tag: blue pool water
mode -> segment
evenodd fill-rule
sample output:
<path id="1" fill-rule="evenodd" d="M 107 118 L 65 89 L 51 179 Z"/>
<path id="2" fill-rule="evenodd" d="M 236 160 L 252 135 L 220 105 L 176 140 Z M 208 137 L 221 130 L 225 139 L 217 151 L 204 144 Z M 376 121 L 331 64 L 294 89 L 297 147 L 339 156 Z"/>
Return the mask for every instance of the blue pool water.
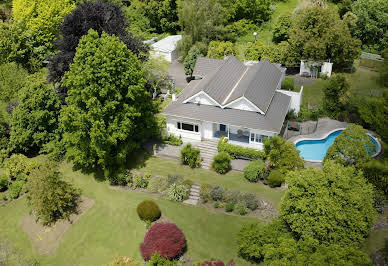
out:
<path id="1" fill-rule="evenodd" d="M 301 151 L 300 152 L 300 156 L 306 160 L 323 161 L 324 158 L 329 147 L 333 144 L 335 139 L 342 131 L 343 130 L 339 130 L 332 133 L 324 139 L 318 140 L 303 140 L 296 143 L 296 148 Z M 378 150 L 379 145 L 376 140 L 372 137 L 368 135 L 370 138 L 372 142 L 376 147 L 375 152 Z"/>

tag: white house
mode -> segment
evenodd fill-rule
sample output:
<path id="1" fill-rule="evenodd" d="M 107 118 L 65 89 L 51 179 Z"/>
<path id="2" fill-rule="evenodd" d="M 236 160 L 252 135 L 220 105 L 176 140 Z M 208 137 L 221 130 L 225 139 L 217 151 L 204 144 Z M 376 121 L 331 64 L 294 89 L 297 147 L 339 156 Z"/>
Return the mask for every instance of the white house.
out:
<path id="1" fill-rule="evenodd" d="M 199 141 L 209 139 L 218 139 L 224 136 L 228 138 L 230 143 L 259 149 L 263 149 L 263 141 L 267 138 L 279 134 L 282 128 L 285 117 L 291 106 L 291 97 L 280 91 L 285 71 L 279 65 L 273 64 L 265 60 L 252 65 L 245 65 L 233 56 L 224 60 L 205 58 L 198 58 L 193 74 L 197 78 L 191 81 L 177 98 L 162 112 L 166 115 L 168 132 L 189 141 L 194 140 Z"/>
<path id="2" fill-rule="evenodd" d="M 177 59 L 179 55 L 178 56 L 177 43 L 182 39 L 182 35 L 172 35 L 174 36 L 169 36 L 151 45 L 151 56 L 154 57 L 158 57 L 162 56 L 167 61 L 171 62 Z"/>

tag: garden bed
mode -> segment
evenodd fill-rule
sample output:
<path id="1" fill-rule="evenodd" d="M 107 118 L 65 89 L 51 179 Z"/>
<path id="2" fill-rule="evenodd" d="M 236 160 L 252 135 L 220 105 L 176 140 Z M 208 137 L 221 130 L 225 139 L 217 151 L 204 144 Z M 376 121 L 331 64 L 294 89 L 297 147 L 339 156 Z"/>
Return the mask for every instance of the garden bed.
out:
<path id="1" fill-rule="evenodd" d="M 60 243 L 61 239 L 64 234 L 70 227 L 74 223 L 92 207 L 94 203 L 94 200 L 81 196 L 80 199 L 77 213 L 70 216 L 69 220 L 61 220 L 57 221 L 54 225 L 50 226 L 44 226 L 39 220 L 37 221 L 35 217 L 30 215 L 27 215 L 22 222 L 22 227 L 24 231 L 28 234 L 32 241 L 36 246 L 38 250 L 41 254 L 53 254 L 56 250 Z"/>

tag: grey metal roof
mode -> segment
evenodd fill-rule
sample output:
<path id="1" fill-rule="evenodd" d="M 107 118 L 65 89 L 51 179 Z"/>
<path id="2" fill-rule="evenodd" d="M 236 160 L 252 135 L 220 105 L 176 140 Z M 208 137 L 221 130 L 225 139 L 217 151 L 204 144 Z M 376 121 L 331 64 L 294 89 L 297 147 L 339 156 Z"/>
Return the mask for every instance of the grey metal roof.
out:
<path id="1" fill-rule="evenodd" d="M 208 74 L 217 70 L 225 61 L 221 59 L 213 59 L 211 58 L 201 57 L 197 59 L 196 64 L 193 71 L 193 76 L 200 77 L 204 77 Z"/>
<path id="2" fill-rule="evenodd" d="M 176 101 L 171 103 L 163 112 L 164 114 L 182 118 L 192 119 L 232 125 L 261 130 L 279 133 L 281 129 L 290 104 L 291 97 L 280 92 L 276 92 L 267 111 L 264 115 L 254 112 L 227 108 L 223 109 L 217 106 L 201 105 L 190 103 L 183 104 L 182 102 L 191 94 L 201 82 L 201 80 L 192 80 L 182 92 Z"/>

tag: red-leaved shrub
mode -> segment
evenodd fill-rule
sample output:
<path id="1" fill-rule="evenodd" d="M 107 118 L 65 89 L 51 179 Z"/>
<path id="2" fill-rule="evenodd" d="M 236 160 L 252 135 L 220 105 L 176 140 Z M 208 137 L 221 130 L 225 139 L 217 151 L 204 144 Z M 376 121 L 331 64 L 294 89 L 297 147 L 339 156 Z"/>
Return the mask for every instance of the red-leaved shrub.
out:
<path id="1" fill-rule="evenodd" d="M 155 223 L 149 230 L 145 235 L 144 242 L 140 244 L 140 250 L 145 260 L 149 260 L 152 256 L 154 252 L 156 252 L 161 255 L 161 256 L 170 260 L 179 257 L 184 251 L 186 247 L 186 241 L 184 236 L 182 232 L 175 224 L 169 223 Z"/>

